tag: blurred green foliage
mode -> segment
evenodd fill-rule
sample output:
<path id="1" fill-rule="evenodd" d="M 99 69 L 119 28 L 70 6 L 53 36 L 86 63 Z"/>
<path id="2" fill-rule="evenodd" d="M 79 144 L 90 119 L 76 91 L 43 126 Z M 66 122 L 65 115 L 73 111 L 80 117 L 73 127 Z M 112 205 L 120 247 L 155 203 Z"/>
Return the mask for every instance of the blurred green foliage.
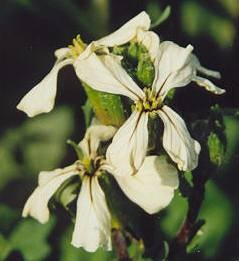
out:
<path id="1" fill-rule="evenodd" d="M 2 40 L 0 46 L 1 68 L 0 73 L 1 91 L 0 104 L 1 108 L 0 143 L 0 260 L 98 260 L 117 260 L 113 252 L 106 253 L 100 250 L 92 255 L 70 245 L 72 229 L 70 225 L 70 216 L 65 216 L 59 209 L 62 220 L 52 218 L 49 223 L 42 225 L 31 219 L 21 219 L 21 212 L 25 201 L 36 185 L 39 171 L 53 169 L 62 165 L 66 161 L 72 162 L 72 157 L 67 150 L 66 140 L 70 138 L 79 140 L 79 133 L 90 123 L 91 113 L 88 104 L 83 107 L 88 116 L 84 122 L 81 107 L 85 102 L 84 96 L 80 97 L 77 91 L 80 87 L 78 83 L 74 82 L 72 72 L 66 69 L 59 76 L 59 93 L 56 107 L 53 112 L 28 120 L 23 114 L 16 111 L 15 106 L 22 95 L 41 79 L 53 62 L 53 50 L 67 45 L 75 35 L 80 33 L 86 42 L 99 37 L 111 31 L 145 8 L 150 14 L 154 23 L 167 5 L 171 4 L 171 17 L 156 30 L 162 39 L 173 40 L 181 44 L 192 42 L 195 48 L 199 49 L 203 61 L 221 70 L 224 80 L 219 84 L 224 84 L 228 92 L 226 98 L 213 98 L 208 94 L 198 94 L 196 88 L 187 90 L 187 102 L 183 99 L 176 102 L 176 106 L 187 113 L 193 112 L 201 115 L 209 105 L 218 102 L 227 107 L 235 106 L 235 110 L 225 109 L 224 117 L 227 139 L 227 148 L 223 163 L 218 172 L 207 185 L 205 198 L 199 218 L 207 221 L 195 237 L 188 248 L 192 260 L 237 260 L 239 256 L 238 246 L 239 242 L 239 225 L 237 221 L 239 217 L 238 188 L 239 118 L 237 113 L 239 92 L 235 83 L 237 79 L 238 41 L 239 7 L 238 0 L 196 1 L 197 0 L 167 1 L 148 0 L 124 2 L 101 0 L 82 1 L 68 0 L 39 1 L 33 0 L 8 0 L 0 2 L 0 35 Z M 187 208 L 187 200 L 178 191 L 169 207 L 155 216 L 156 224 L 156 241 L 163 238 L 168 241 L 174 237 L 183 222 Z M 149 260 L 142 256 L 143 250 L 139 242 L 134 241 L 129 247 L 130 256 L 135 260 Z M 216 139 L 212 137 L 211 144 L 218 145 Z M 75 121 L 81 126 L 76 127 Z"/>

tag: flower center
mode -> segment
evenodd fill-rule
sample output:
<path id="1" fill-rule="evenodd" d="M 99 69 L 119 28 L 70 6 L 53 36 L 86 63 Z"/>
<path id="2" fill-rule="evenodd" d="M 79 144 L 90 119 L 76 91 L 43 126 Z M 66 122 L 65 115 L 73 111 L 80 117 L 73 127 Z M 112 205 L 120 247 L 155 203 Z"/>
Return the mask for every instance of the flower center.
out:
<path id="1" fill-rule="evenodd" d="M 91 177 L 96 176 L 100 176 L 102 171 L 101 167 L 103 163 L 103 157 L 99 156 L 93 159 L 86 157 L 82 159 L 84 160 L 80 160 L 76 163 L 78 164 L 77 168 L 82 174 L 80 175 L 86 175 Z"/>
<path id="2" fill-rule="evenodd" d="M 162 107 L 163 103 L 163 98 L 162 96 L 158 96 L 155 92 L 155 91 L 150 88 L 144 88 L 144 90 L 145 96 L 143 100 L 140 100 L 135 103 L 135 109 L 141 112 L 142 111 L 148 112 L 152 112 L 156 111 Z"/>
<path id="3" fill-rule="evenodd" d="M 81 35 L 77 35 L 72 41 L 72 45 L 70 45 L 68 46 L 69 50 L 68 55 L 72 58 L 76 58 L 85 50 L 86 46 L 82 40 L 80 36 Z"/>

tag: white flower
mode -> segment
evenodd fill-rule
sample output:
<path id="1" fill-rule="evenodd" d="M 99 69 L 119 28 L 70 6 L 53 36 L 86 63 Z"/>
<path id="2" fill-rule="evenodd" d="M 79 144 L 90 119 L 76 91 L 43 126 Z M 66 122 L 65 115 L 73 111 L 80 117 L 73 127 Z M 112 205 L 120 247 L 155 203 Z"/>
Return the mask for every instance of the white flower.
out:
<path id="1" fill-rule="evenodd" d="M 155 78 L 151 88 L 142 90 L 133 80 L 121 66 L 121 61 L 122 57 L 113 55 L 113 54 L 97 56 L 93 53 L 88 56 L 84 62 L 78 61 L 76 73 L 81 79 L 93 88 L 97 90 L 126 96 L 133 100 L 136 106 L 135 110 L 116 134 L 110 147 L 107 152 L 107 158 L 110 164 L 114 166 L 119 175 L 131 174 L 138 170 L 143 162 L 147 151 L 148 141 L 148 128 L 147 126 L 149 114 L 157 115 L 162 119 L 164 124 L 163 145 L 173 161 L 177 163 L 180 170 L 192 170 L 197 166 L 200 149 L 199 143 L 191 137 L 182 118 L 175 112 L 162 102 L 170 89 L 184 86 L 194 81 L 211 91 L 218 94 L 225 91 L 217 87 L 212 82 L 196 75 L 198 71 L 211 76 L 219 77 L 219 73 L 204 68 L 200 65 L 198 60 L 192 53 L 193 47 L 189 44 L 185 49 L 172 42 L 165 41 L 160 44 L 157 35 L 152 32 L 144 32 L 139 30 L 138 39 L 145 45 L 148 50 L 155 67 Z"/>
<path id="2" fill-rule="evenodd" d="M 120 187 L 127 196 L 146 211 L 151 214 L 155 213 L 168 205 L 173 197 L 174 191 L 178 186 L 178 178 L 176 168 L 169 164 L 165 158 L 154 156 L 146 157 L 145 161 L 137 174 L 133 176 L 118 177 L 114 172 L 114 168 L 101 157 L 97 155 L 97 151 L 100 141 L 106 141 L 112 137 L 116 130 L 110 126 L 95 125 L 90 127 L 87 131 L 85 137 L 79 144 L 84 156 L 83 160 L 80 160 L 68 167 L 48 172 L 41 172 L 39 176 L 38 186 L 34 191 L 25 204 L 23 211 L 23 217 L 30 215 L 42 223 L 48 222 L 49 216 L 48 202 L 63 182 L 72 177 L 77 175 L 81 177 L 82 181 L 81 189 L 77 201 L 76 212 L 76 220 L 72 240 L 72 244 L 76 247 L 82 247 L 88 251 L 94 251 L 101 246 L 107 250 L 111 250 L 111 219 L 104 193 L 99 184 L 98 180 L 103 171 L 107 170 L 115 177 Z"/>
<path id="3" fill-rule="evenodd" d="M 82 247 L 86 250 L 92 252 L 97 250 L 97 248 L 102 247 L 107 250 L 111 250 L 111 220 L 104 193 L 99 185 L 98 178 L 101 173 L 101 163 L 96 156 L 96 152 L 100 141 L 104 141 L 110 139 L 113 135 L 116 128 L 103 126 L 92 126 L 87 130 L 85 138 L 78 144 L 83 151 L 84 157 L 82 161 L 78 161 L 72 165 L 62 169 L 58 169 L 48 172 L 44 171 L 39 174 L 38 186 L 34 191 L 25 204 L 22 215 L 25 217 L 29 215 L 37 219 L 39 222 L 44 223 L 48 221 L 49 215 L 48 203 L 50 199 L 61 185 L 68 179 L 77 175 L 81 177 L 82 181 L 81 189 L 77 201 L 77 207 L 76 220 L 72 240 L 72 244 L 76 247 Z"/>
<path id="4" fill-rule="evenodd" d="M 77 70 L 77 61 L 80 60 L 84 63 L 84 60 L 89 54 L 98 49 L 102 49 L 106 52 L 108 51 L 104 49 L 104 46 L 110 47 L 116 45 L 120 45 L 125 43 L 129 41 L 135 37 L 139 29 L 144 30 L 148 30 L 150 25 L 150 21 L 149 16 L 144 12 L 142 12 L 133 18 L 124 25 L 119 29 L 110 35 L 98 40 L 93 42 L 85 49 L 85 45 L 79 37 L 73 40 L 73 45 L 68 48 L 62 48 L 55 51 L 55 55 L 57 59 L 55 64 L 49 73 L 44 77 L 42 81 L 29 91 L 21 100 L 17 106 L 17 110 L 18 109 L 25 112 L 29 117 L 33 117 L 39 114 L 44 113 L 50 112 L 54 107 L 57 90 L 57 78 L 59 70 L 65 66 L 70 64 L 73 65 L 74 69 Z"/>

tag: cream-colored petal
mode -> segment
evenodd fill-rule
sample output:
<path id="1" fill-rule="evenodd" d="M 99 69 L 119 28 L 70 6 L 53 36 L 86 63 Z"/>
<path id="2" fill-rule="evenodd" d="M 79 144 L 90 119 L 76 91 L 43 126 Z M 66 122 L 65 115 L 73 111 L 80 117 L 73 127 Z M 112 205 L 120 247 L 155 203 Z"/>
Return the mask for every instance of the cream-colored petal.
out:
<path id="1" fill-rule="evenodd" d="M 197 75 L 198 72 L 204 75 L 218 79 L 222 78 L 221 77 L 220 72 L 212 70 L 206 68 L 201 65 L 199 59 L 193 54 L 191 54 L 191 63 L 194 68 L 194 76 L 192 80 L 196 82 L 199 86 L 202 86 L 207 90 L 215 94 L 219 95 L 225 93 L 225 90 L 218 87 L 209 80 L 205 78 L 201 77 Z"/>
<path id="2" fill-rule="evenodd" d="M 224 89 L 218 87 L 209 80 L 202 77 L 196 76 L 193 78 L 193 82 L 194 80 L 198 85 L 203 87 L 207 90 L 213 93 L 218 95 L 222 94 L 226 92 Z"/>
<path id="3" fill-rule="evenodd" d="M 141 166 L 144 160 L 147 151 L 148 141 L 148 113 L 142 112 L 134 111 L 129 118 L 117 132 L 114 137 L 112 142 L 108 148 L 106 154 L 107 161 L 109 165 L 111 165 L 116 175 L 131 175 L 135 173 Z"/>
<path id="4" fill-rule="evenodd" d="M 45 223 L 47 222 L 49 218 L 49 214 L 48 203 L 50 199 L 61 185 L 64 181 L 75 175 L 79 174 L 77 170 L 71 171 L 66 171 L 66 169 L 62 169 L 61 171 L 59 169 L 49 172 L 44 172 L 40 173 L 42 181 L 41 182 L 42 184 L 37 187 L 30 196 L 25 204 L 22 214 L 23 217 L 31 216 L 36 219 L 41 223 Z M 49 178 L 52 173 L 53 178 Z M 46 179 L 45 180 L 44 175 L 47 175 Z M 50 182 L 45 182 L 48 180 Z"/>
<path id="5" fill-rule="evenodd" d="M 136 16 L 130 20 L 117 30 L 109 35 L 100 39 L 96 42 L 97 44 L 102 45 L 109 47 L 112 47 L 116 45 L 121 45 L 126 43 L 133 39 L 136 35 L 138 29 L 147 30 L 149 29 L 151 21 L 147 13 L 143 11 Z"/>
<path id="6" fill-rule="evenodd" d="M 71 59 L 67 59 L 55 64 L 51 71 L 45 76 L 45 78 L 26 94 L 21 100 L 17 106 L 17 110 L 18 109 L 25 112 L 29 117 L 33 117 L 39 114 L 44 113 L 50 112 L 53 108 L 54 107 L 57 88 L 57 76 L 60 69 L 65 66 L 72 63 Z"/>
<path id="7" fill-rule="evenodd" d="M 193 54 L 191 54 L 191 58 L 193 65 L 194 63 L 195 70 L 207 76 L 212 77 L 218 79 L 222 78 L 221 77 L 221 76 L 220 72 L 212 70 L 206 68 L 201 65 L 199 59 Z"/>
<path id="8" fill-rule="evenodd" d="M 160 40 L 157 34 L 151 31 L 148 31 L 138 30 L 137 37 L 137 41 L 145 46 L 148 51 L 151 58 L 152 62 L 154 62 L 157 56 L 158 57 L 159 55 L 159 46 Z"/>
<path id="9" fill-rule="evenodd" d="M 100 142 L 105 142 L 111 139 L 114 135 L 117 129 L 115 127 L 111 126 L 102 125 L 98 124 L 100 125 L 91 125 L 87 130 L 85 136 L 81 142 L 79 144 L 84 154 L 89 157 L 91 156 L 92 157 L 96 156 L 97 150 L 99 146 Z"/>
<path id="10" fill-rule="evenodd" d="M 163 106 L 161 110 L 158 113 L 164 124 L 163 142 L 163 146 L 173 161 L 177 164 L 179 169 L 184 171 L 191 170 L 197 167 L 198 163 L 198 158 L 200 151 L 200 144 L 195 140 L 191 137 L 183 120 L 179 115 L 167 106 Z"/>
<path id="11" fill-rule="evenodd" d="M 148 156 L 139 170 L 135 175 L 129 176 L 120 176 L 114 175 L 119 185 L 128 198 L 138 205 L 151 215 L 166 207 L 171 201 L 174 195 L 174 191 L 178 186 L 179 181 L 178 180 L 177 169 L 166 161 L 165 157 L 152 156 Z"/>
<path id="12" fill-rule="evenodd" d="M 193 68 L 190 64 L 190 55 L 193 49 L 192 45 L 188 45 L 185 49 L 174 43 L 169 41 L 165 41 L 160 44 L 159 51 L 159 56 L 155 63 L 156 77 L 154 81 L 153 87 L 160 95 L 164 97 L 170 89 L 177 87 L 181 87 L 186 85 L 192 81 L 193 75 Z"/>
<path id="13" fill-rule="evenodd" d="M 76 165 L 74 164 L 71 165 L 64 168 L 59 168 L 52 171 L 42 171 L 39 173 L 38 180 L 38 185 L 41 187 L 46 185 L 56 178 L 60 176 L 64 175 L 68 173 L 71 173 L 76 171 Z"/>
<path id="14" fill-rule="evenodd" d="M 70 49 L 67 47 L 62 47 L 64 48 L 57 49 L 54 53 L 54 54 L 58 61 L 66 58 L 68 53 L 69 53 Z"/>
<path id="15" fill-rule="evenodd" d="M 85 59 L 78 59 L 74 65 L 77 76 L 84 82 L 96 90 L 114 94 L 118 94 L 126 96 L 134 100 L 144 97 L 144 93 L 143 92 L 126 72 L 122 67 L 119 60 L 119 56 L 111 55 L 104 55 L 98 56 L 94 53 L 93 53 Z"/>
<path id="16" fill-rule="evenodd" d="M 76 247 L 83 247 L 87 251 L 92 252 L 96 251 L 100 246 L 107 250 L 111 250 L 111 220 L 109 211 L 106 202 L 105 196 L 98 182 L 98 178 L 85 176 L 83 180 L 81 190 L 77 202 L 77 208 L 76 221 L 72 238 L 72 245 Z"/>

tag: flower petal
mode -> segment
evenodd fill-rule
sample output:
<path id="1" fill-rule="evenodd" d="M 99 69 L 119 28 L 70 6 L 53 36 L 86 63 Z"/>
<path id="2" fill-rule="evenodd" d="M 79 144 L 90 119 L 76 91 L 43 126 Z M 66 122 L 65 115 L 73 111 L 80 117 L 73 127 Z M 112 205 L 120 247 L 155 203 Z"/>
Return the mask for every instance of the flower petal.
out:
<path id="1" fill-rule="evenodd" d="M 177 163 L 179 169 L 184 171 L 191 170 L 197 167 L 198 163 L 198 156 L 200 152 L 200 144 L 196 140 L 192 139 L 182 118 L 175 112 L 167 106 L 163 106 L 161 110 L 158 113 L 164 124 L 163 145 L 165 149 L 173 161 Z"/>
<path id="2" fill-rule="evenodd" d="M 111 144 L 108 148 L 106 154 L 107 162 L 113 168 L 115 175 L 131 175 L 137 171 L 141 166 L 144 160 L 147 151 L 148 141 L 148 113 L 134 111 L 129 118 L 117 132 L 115 135 Z"/>
<path id="3" fill-rule="evenodd" d="M 74 230 L 72 238 L 72 245 L 76 247 L 82 247 L 89 252 L 93 252 L 97 250 L 97 248 L 102 247 L 107 250 L 111 250 L 111 220 L 109 211 L 106 203 L 105 196 L 98 182 L 98 178 L 85 176 L 83 180 L 81 190 L 77 202 L 77 208 L 76 221 Z"/>
<path id="4" fill-rule="evenodd" d="M 78 174 L 78 171 L 74 170 L 73 171 L 71 166 L 71 170 L 67 169 L 68 168 L 62 169 L 57 169 L 53 171 L 47 172 L 41 172 L 39 176 L 39 180 L 41 180 L 39 185 L 33 192 L 25 204 L 22 214 L 23 217 L 27 217 L 29 215 L 36 219 L 41 223 L 45 223 L 47 222 L 49 218 L 49 214 L 48 203 L 50 199 L 65 180 L 66 180 L 73 176 Z"/>
<path id="5" fill-rule="evenodd" d="M 225 89 L 220 88 L 218 87 L 209 80 L 202 77 L 196 76 L 193 78 L 193 82 L 194 81 L 200 86 L 202 86 L 207 90 L 213 93 L 218 95 L 222 94 L 226 92 Z"/>
<path id="6" fill-rule="evenodd" d="M 143 11 L 136 16 L 130 20 L 117 30 L 109 35 L 100 39 L 96 42 L 97 44 L 102 45 L 109 47 L 112 47 L 116 45 L 121 45 L 126 43 L 133 39 L 136 35 L 138 29 L 148 30 L 151 22 L 149 17 L 147 13 Z"/>
<path id="7" fill-rule="evenodd" d="M 85 59 L 78 59 L 74 64 L 77 76 L 84 82 L 94 89 L 96 90 L 114 94 L 118 94 L 126 96 L 134 100 L 145 97 L 143 92 L 132 79 L 123 68 L 120 63 L 119 56 L 111 55 L 105 55 L 97 56 L 94 52 Z"/>
<path id="8" fill-rule="evenodd" d="M 148 51 L 152 61 L 153 63 L 155 60 L 157 56 L 158 58 L 159 52 L 159 46 L 160 40 L 157 34 L 151 31 L 148 31 L 138 30 L 137 37 L 137 41 L 145 46 Z"/>
<path id="9" fill-rule="evenodd" d="M 54 53 L 54 54 L 56 57 L 58 61 L 59 61 L 67 57 L 68 52 L 69 54 L 70 49 L 67 47 L 62 47 L 64 48 L 57 49 Z"/>
<path id="10" fill-rule="evenodd" d="M 112 126 L 108 126 L 102 125 L 98 124 L 100 125 L 94 125 L 90 126 L 87 130 L 84 138 L 79 144 L 84 154 L 89 157 L 92 156 L 92 157 L 96 156 L 96 153 L 99 146 L 100 142 L 104 142 L 107 141 L 112 138 L 116 131 L 116 128 Z"/>
<path id="11" fill-rule="evenodd" d="M 18 109 L 25 112 L 29 117 L 33 117 L 39 114 L 44 113 L 50 112 L 53 108 L 54 106 L 57 88 L 57 76 L 60 69 L 65 66 L 69 64 L 73 64 L 71 59 L 67 59 L 55 64 L 51 71 L 46 75 L 40 83 L 39 83 L 25 95 L 17 106 L 17 110 Z"/>
<path id="12" fill-rule="evenodd" d="M 148 156 L 139 170 L 135 175 L 129 176 L 120 176 L 114 175 L 119 185 L 123 191 L 133 202 L 137 204 L 147 212 L 150 214 L 153 214 L 166 207 L 170 203 L 172 199 L 174 194 L 174 190 L 178 187 L 178 180 L 177 169 L 166 161 L 165 157 L 152 156 Z"/>
<path id="13" fill-rule="evenodd" d="M 225 90 L 220 88 L 215 85 L 209 80 L 204 78 L 197 75 L 198 72 L 207 76 L 219 79 L 221 78 L 220 72 L 208 69 L 202 66 L 201 65 L 199 59 L 193 54 L 191 54 L 191 63 L 194 68 L 194 76 L 192 80 L 196 82 L 199 86 L 201 86 L 205 87 L 205 89 L 215 94 L 219 95 L 225 93 Z"/>
<path id="14" fill-rule="evenodd" d="M 189 64 L 190 59 L 190 55 L 193 49 L 192 45 L 188 45 L 185 49 L 174 43 L 169 41 L 165 41 L 160 44 L 159 51 L 159 56 L 155 63 L 156 77 L 153 86 L 158 94 L 164 97 L 170 89 L 177 87 L 181 87 L 186 85 L 191 82 L 193 75 L 193 67 Z"/>

